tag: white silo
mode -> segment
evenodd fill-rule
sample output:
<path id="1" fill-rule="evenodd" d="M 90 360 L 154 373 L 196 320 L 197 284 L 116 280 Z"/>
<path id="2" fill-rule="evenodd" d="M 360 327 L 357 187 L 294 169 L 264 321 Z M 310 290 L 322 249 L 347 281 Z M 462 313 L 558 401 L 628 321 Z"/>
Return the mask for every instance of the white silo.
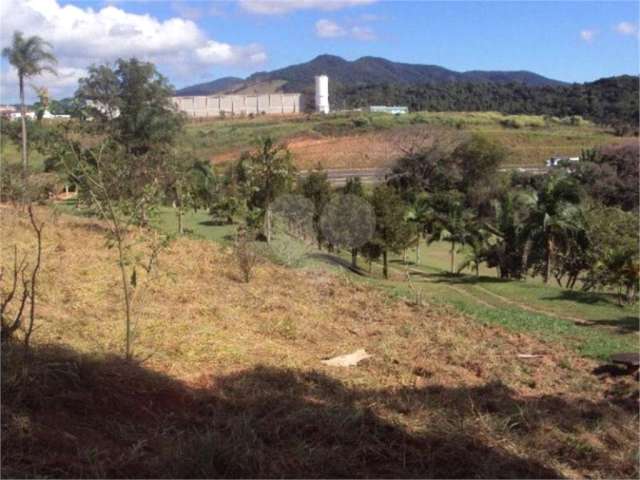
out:
<path id="1" fill-rule="evenodd" d="M 315 100 L 316 112 L 320 113 L 329 114 L 329 83 L 328 76 L 325 75 L 315 76 Z"/>

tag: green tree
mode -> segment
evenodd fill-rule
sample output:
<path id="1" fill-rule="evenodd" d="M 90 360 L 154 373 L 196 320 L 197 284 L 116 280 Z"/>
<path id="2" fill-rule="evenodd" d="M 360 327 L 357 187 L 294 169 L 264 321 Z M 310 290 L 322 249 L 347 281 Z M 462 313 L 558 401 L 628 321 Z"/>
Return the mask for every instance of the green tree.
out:
<path id="1" fill-rule="evenodd" d="M 300 179 L 298 188 L 301 194 L 312 202 L 314 207 L 313 223 L 319 250 L 322 247 L 323 237 L 320 225 L 320 218 L 323 210 L 329 201 L 331 196 L 331 186 L 328 180 L 327 173 L 320 168 L 311 172 L 304 177 Z"/>
<path id="2" fill-rule="evenodd" d="M 527 233 L 533 244 L 534 249 L 533 262 L 541 266 L 544 282 L 547 284 L 552 271 L 552 263 L 556 245 L 564 242 L 568 236 L 576 233 L 580 228 L 580 211 L 577 206 L 581 199 L 579 187 L 573 178 L 563 174 L 556 174 L 547 176 L 539 191 L 534 193 L 535 204 L 532 209 L 527 222 Z"/>
<path id="3" fill-rule="evenodd" d="M 409 226 L 405 220 L 406 206 L 399 195 L 390 187 L 385 185 L 379 185 L 374 190 L 371 199 L 371 203 L 374 211 L 376 224 L 372 243 L 378 244 L 382 253 L 383 263 L 383 276 L 388 279 L 388 252 L 398 252 L 406 246 L 408 236 Z"/>
<path id="4" fill-rule="evenodd" d="M 599 287 L 618 289 L 620 293 L 619 298 L 624 299 L 629 302 L 638 298 L 638 283 L 640 279 L 640 252 L 638 248 L 639 236 L 639 220 L 637 214 L 630 212 L 626 212 L 616 207 L 599 206 L 585 210 L 586 231 L 589 244 L 588 270 L 583 282 L 583 289 L 590 290 Z"/>
<path id="5" fill-rule="evenodd" d="M 177 221 L 177 230 L 179 235 L 184 234 L 183 221 L 184 213 L 188 210 L 194 210 L 210 207 L 216 197 L 217 180 L 209 162 L 182 156 L 177 154 L 168 165 L 165 190 L 168 199 L 173 205 L 176 211 Z"/>
<path id="6" fill-rule="evenodd" d="M 84 114 L 103 124 L 108 124 L 119 115 L 122 102 L 120 94 L 121 83 L 114 69 L 108 65 L 91 65 L 88 70 L 88 76 L 84 77 L 79 80 L 79 87 L 75 94 L 74 98 L 76 102 L 85 105 Z"/>
<path id="7" fill-rule="evenodd" d="M 268 244 L 271 242 L 272 232 L 272 213 L 271 208 L 273 203 L 278 196 L 291 191 L 295 175 L 295 168 L 292 162 L 291 154 L 285 146 L 276 144 L 272 138 L 266 137 L 260 141 L 258 148 L 243 161 L 243 168 L 249 192 L 249 207 L 254 208 L 260 208 L 264 215 L 264 233 Z"/>
<path id="8" fill-rule="evenodd" d="M 499 198 L 493 201 L 493 217 L 484 222 L 484 228 L 491 234 L 486 237 L 486 261 L 489 267 L 496 267 L 500 278 L 508 278 L 521 279 L 526 272 L 527 264 L 528 230 L 525 226 L 531 210 L 535 206 L 537 198 L 531 191 L 513 189 L 504 192 Z"/>
<path id="9" fill-rule="evenodd" d="M 496 180 L 498 167 L 505 162 L 507 155 L 506 149 L 498 142 L 480 134 L 474 133 L 470 139 L 460 144 L 453 152 L 451 156 L 452 163 L 457 164 L 461 175 L 460 179 L 455 188 L 465 194 L 465 202 L 467 206 L 478 209 L 489 202 L 494 196 L 494 189 L 498 184 Z"/>
<path id="10" fill-rule="evenodd" d="M 460 192 L 454 191 L 436 193 L 428 197 L 428 201 L 432 210 L 428 228 L 430 236 L 429 243 L 437 241 L 445 241 L 450 242 L 450 269 L 451 273 L 455 273 L 456 247 L 462 247 L 467 243 L 469 236 L 469 231 L 473 226 L 474 218 L 472 212 L 465 208 L 463 196 Z"/>
<path id="11" fill-rule="evenodd" d="M 173 89 L 152 63 L 144 62 L 134 58 L 128 60 L 119 59 L 114 68 L 105 65 L 90 68 L 89 76 L 80 80 L 76 97 L 78 101 L 88 103 L 94 122 L 84 123 L 84 128 L 94 135 L 106 135 L 124 149 L 132 165 L 126 185 L 132 198 L 151 198 L 142 191 L 152 189 L 160 193 L 162 180 L 174 155 L 173 147 L 184 125 L 185 118 L 176 111 L 171 102 Z M 139 221 L 143 224 L 147 223 L 148 210 L 154 202 L 141 204 Z"/>
<path id="12" fill-rule="evenodd" d="M 147 205 L 157 197 L 153 187 L 131 190 L 128 186 L 136 167 L 125 147 L 109 138 L 100 141 L 95 138 L 97 146 L 86 148 L 76 141 L 68 140 L 67 144 L 69 153 L 61 156 L 69 175 L 73 178 L 85 200 L 108 225 L 106 232 L 108 248 L 115 248 L 118 256 L 118 264 L 122 289 L 125 318 L 125 357 L 130 360 L 133 355 L 132 345 L 133 307 L 133 298 L 138 285 L 139 271 L 143 269 L 150 274 L 161 243 L 151 243 L 151 254 L 146 262 L 142 262 L 143 256 L 136 248 L 141 241 L 135 239 L 131 227 L 141 217 L 143 205 Z"/>
<path id="13" fill-rule="evenodd" d="M 27 134 L 26 119 L 25 94 L 25 79 L 39 75 L 46 71 L 56 74 L 56 71 L 54 67 L 57 62 L 56 58 L 51 51 L 51 45 L 38 36 L 33 36 L 26 38 L 21 31 L 15 31 L 13 35 L 12 44 L 10 47 L 5 47 L 2 51 L 2 56 L 7 58 L 10 64 L 17 70 L 21 108 L 22 138 L 22 156 L 23 174 L 27 174 L 28 164 Z"/>
<path id="14" fill-rule="evenodd" d="M 341 192 L 346 195 L 353 195 L 359 198 L 365 199 L 365 193 L 360 176 L 346 178 L 347 179 L 344 187 L 342 187 Z M 352 268 L 357 268 L 357 260 L 359 249 L 356 247 L 351 249 L 351 258 Z M 368 260 L 372 260 L 371 258 Z"/>
<path id="15" fill-rule="evenodd" d="M 413 197 L 413 200 L 408 208 L 406 216 L 406 220 L 413 225 L 415 236 L 416 256 L 415 260 L 416 264 L 420 264 L 421 260 L 420 253 L 420 241 L 426 234 L 428 227 L 432 221 L 434 212 L 428 200 L 429 194 L 424 192 Z"/>
<path id="16" fill-rule="evenodd" d="M 358 197 L 364 198 L 365 195 L 363 186 L 360 177 L 356 176 L 357 177 L 351 177 L 347 178 L 345 186 L 340 190 L 344 194 L 349 194 L 354 195 Z"/>

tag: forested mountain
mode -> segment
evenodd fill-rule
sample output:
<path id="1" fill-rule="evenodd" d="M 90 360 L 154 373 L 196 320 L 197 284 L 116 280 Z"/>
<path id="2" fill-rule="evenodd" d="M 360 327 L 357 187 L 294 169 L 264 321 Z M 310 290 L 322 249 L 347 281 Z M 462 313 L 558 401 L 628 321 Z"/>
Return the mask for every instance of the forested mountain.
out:
<path id="1" fill-rule="evenodd" d="M 300 92 L 311 91 L 314 86 L 314 76 L 322 74 L 328 75 L 333 86 L 347 86 L 388 84 L 408 86 L 426 84 L 437 84 L 457 82 L 485 82 L 506 83 L 517 82 L 532 86 L 543 85 L 562 85 L 560 81 L 550 79 L 534 73 L 525 71 L 480 71 L 458 72 L 438 66 L 401 63 L 375 57 L 363 57 L 353 61 L 348 61 L 340 57 L 331 55 L 320 55 L 311 61 L 268 72 L 255 73 L 244 80 L 233 77 L 227 77 L 211 82 L 195 85 L 178 90 L 177 95 L 192 95 L 218 93 L 243 82 L 247 86 L 278 80 L 286 82 L 282 89 L 287 92 Z"/>
<path id="2" fill-rule="evenodd" d="M 324 74 L 328 75 L 334 84 L 347 85 L 395 84 L 402 85 L 438 84 L 465 81 L 472 82 L 480 82 L 491 81 L 498 83 L 520 82 L 530 85 L 558 85 L 563 83 L 556 80 L 549 79 L 531 72 L 519 71 L 515 72 L 481 71 L 458 72 L 434 65 L 411 64 L 395 62 L 376 57 L 363 57 L 353 61 L 348 61 L 336 56 L 328 55 L 321 55 L 306 63 L 291 66 L 270 72 L 257 73 L 247 78 L 248 82 L 279 79 L 288 81 L 285 87 L 286 91 L 300 91 L 312 84 L 315 75 Z"/>
<path id="3" fill-rule="evenodd" d="M 278 91 L 305 93 L 312 99 L 314 88 L 314 76 L 324 73 L 330 77 L 330 102 L 333 109 L 346 109 L 378 104 L 387 105 L 407 105 L 410 110 L 451 111 L 497 111 L 514 114 L 521 113 L 561 116 L 579 115 L 600 123 L 638 125 L 638 77 L 625 75 L 582 84 L 568 84 L 525 71 L 476 71 L 458 72 L 438 66 L 400 63 L 374 57 L 363 57 L 352 62 L 337 56 L 321 55 L 309 62 L 269 72 L 258 72 L 244 80 L 234 77 L 226 77 L 210 82 L 187 87 L 177 91 L 177 95 L 200 95 L 236 91 L 250 91 L 255 94 L 272 92 L 276 83 Z"/>
<path id="4" fill-rule="evenodd" d="M 580 115 L 600 123 L 615 125 L 622 123 L 637 126 L 639 111 L 639 77 L 625 75 L 616 77 L 605 78 L 589 83 L 555 86 L 531 86 L 515 83 L 508 84 L 459 82 L 437 85 L 425 85 L 403 86 L 389 84 L 345 87 L 334 88 L 332 99 L 336 108 L 355 108 L 378 104 L 407 105 L 411 110 L 450 111 L 497 111 L 513 114 L 534 114 L 560 116 Z"/>

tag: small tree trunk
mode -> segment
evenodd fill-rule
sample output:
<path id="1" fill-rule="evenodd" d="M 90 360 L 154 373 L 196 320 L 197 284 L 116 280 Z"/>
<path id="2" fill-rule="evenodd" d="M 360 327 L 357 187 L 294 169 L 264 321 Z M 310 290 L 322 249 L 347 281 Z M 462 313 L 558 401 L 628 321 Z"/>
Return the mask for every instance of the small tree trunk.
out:
<path id="1" fill-rule="evenodd" d="M 141 226 L 145 227 L 148 226 L 148 220 L 147 211 L 145 203 L 142 203 L 140 207 L 140 211 L 141 215 L 140 219 L 141 221 Z"/>
<path id="2" fill-rule="evenodd" d="M 547 239 L 545 243 L 545 251 L 545 264 L 544 283 L 547 284 L 550 276 L 551 274 L 551 253 L 552 243 L 550 239 Z"/>
<path id="3" fill-rule="evenodd" d="M 450 256 L 451 262 L 451 273 L 455 273 L 455 255 L 456 257 L 455 250 L 455 241 L 452 241 L 451 244 Z"/>
<path id="4" fill-rule="evenodd" d="M 385 249 L 383 252 L 383 275 L 386 280 L 388 277 L 388 259 L 387 252 Z"/>
<path id="5" fill-rule="evenodd" d="M 183 215 L 182 208 L 178 206 L 177 211 L 178 229 L 178 233 L 179 235 L 183 235 L 184 230 L 183 229 Z"/>
<path id="6" fill-rule="evenodd" d="M 351 264 L 352 268 L 356 269 L 357 267 L 357 255 L 358 251 L 356 248 L 352 248 L 351 253 Z"/>
<path id="7" fill-rule="evenodd" d="M 121 278 L 125 304 L 125 357 L 128 361 L 132 358 L 131 349 L 131 302 L 129 288 L 129 280 L 127 276 L 125 261 L 125 256 L 122 232 L 117 224 L 117 220 L 113 222 L 116 223 L 115 234 L 119 257 L 118 262 L 121 273 Z"/>
<path id="8" fill-rule="evenodd" d="M 271 243 L 272 235 L 272 225 L 271 212 L 271 208 L 269 205 L 266 209 L 265 216 L 265 234 L 267 242 L 269 245 Z"/>
<path id="9" fill-rule="evenodd" d="M 31 336 L 33 332 L 35 320 L 36 297 L 37 285 L 37 276 L 41 265 L 42 249 L 42 233 L 43 225 L 38 226 L 34 216 L 33 210 L 31 205 L 29 205 L 28 210 L 32 226 L 36 234 L 37 240 L 37 253 L 35 266 L 32 272 L 30 287 L 30 309 L 29 322 L 25 331 L 24 342 L 25 350 L 28 350 Z"/>
<path id="10" fill-rule="evenodd" d="M 22 149 L 21 153 L 22 159 L 23 175 L 26 176 L 28 167 L 27 139 L 26 118 L 25 94 L 24 93 L 24 77 L 20 74 L 19 81 L 19 85 L 21 105 L 21 131 Z"/>
<path id="11" fill-rule="evenodd" d="M 416 265 L 419 265 L 420 263 L 420 234 L 418 234 L 416 241 Z"/>

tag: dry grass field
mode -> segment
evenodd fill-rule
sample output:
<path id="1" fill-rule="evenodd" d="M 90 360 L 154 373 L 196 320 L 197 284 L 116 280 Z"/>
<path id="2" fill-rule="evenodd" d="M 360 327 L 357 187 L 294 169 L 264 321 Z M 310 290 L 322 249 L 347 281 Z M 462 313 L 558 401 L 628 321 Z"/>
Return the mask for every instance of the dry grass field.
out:
<path id="1" fill-rule="evenodd" d="M 288 269 L 262 260 L 252 281 L 244 284 L 229 249 L 203 240 L 179 239 L 161 252 L 155 272 L 139 279 L 134 304 L 135 320 L 134 363 L 121 360 L 125 331 L 114 251 L 105 248 L 104 228 L 98 221 L 56 214 L 43 206 L 36 214 L 45 221 L 43 261 L 33 352 L 25 365 L 19 345 L 2 349 L 2 476 L 7 477 L 343 477 L 638 478 L 638 384 L 629 376 L 594 375 L 598 363 L 578 356 L 564 346 L 479 323 L 443 306 L 413 306 L 346 277 L 316 269 Z M 34 243 L 26 215 L 6 206 L 0 208 L 0 221 L 3 226 L 2 266 L 10 267 L 14 243 L 21 252 L 30 252 Z M 325 367 L 319 360 L 361 348 L 374 356 L 357 367 Z"/>

